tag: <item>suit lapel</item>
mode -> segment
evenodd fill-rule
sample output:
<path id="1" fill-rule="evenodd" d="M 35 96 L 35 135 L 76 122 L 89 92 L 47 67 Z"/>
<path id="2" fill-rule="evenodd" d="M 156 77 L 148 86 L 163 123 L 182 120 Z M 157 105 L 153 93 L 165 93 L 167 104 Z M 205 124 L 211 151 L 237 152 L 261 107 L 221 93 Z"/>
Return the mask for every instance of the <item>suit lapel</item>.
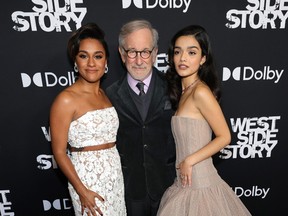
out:
<path id="1" fill-rule="evenodd" d="M 121 83 L 120 87 L 117 93 L 118 94 L 121 101 L 119 104 L 121 103 L 123 105 L 122 108 L 124 113 L 128 113 L 126 114 L 131 117 L 132 120 L 136 119 L 138 122 L 142 122 L 142 120 L 139 112 L 131 96 L 130 95 L 129 88 L 130 88 L 127 81 L 127 77 L 125 76 Z"/>
<path id="2" fill-rule="evenodd" d="M 146 121 L 149 121 L 158 116 L 157 113 L 163 109 L 162 104 L 163 98 L 165 95 L 166 87 L 165 89 L 165 84 L 161 79 L 157 73 L 157 71 L 153 71 L 154 81 L 154 87 L 151 100 L 150 105 L 146 119 Z"/>

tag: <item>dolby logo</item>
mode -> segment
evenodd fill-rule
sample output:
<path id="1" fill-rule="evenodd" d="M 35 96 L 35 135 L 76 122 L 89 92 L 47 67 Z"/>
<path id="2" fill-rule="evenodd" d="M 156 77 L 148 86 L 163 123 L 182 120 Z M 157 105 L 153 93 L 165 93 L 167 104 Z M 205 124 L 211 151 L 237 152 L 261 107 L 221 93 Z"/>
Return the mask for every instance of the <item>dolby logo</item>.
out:
<path id="1" fill-rule="evenodd" d="M 181 9 L 183 13 L 186 13 L 188 11 L 191 1 L 192 0 L 122 0 L 122 8 L 125 9 L 129 8 L 132 4 L 133 3 L 136 8 L 141 9 L 153 9 L 159 7 L 163 9 Z"/>
<path id="2" fill-rule="evenodd" d="M 233 79 L 236 81 L 248 81 L 252 80 L 263 81 L 267 80 L 269 81 L 273 81 L 274 83 L 278 83 L 282 75 L 283 75 L 284 69 L 279 70 L 275 69 L 271 69 L 271 67 L 269 66 L 264 66 L 262 69 L 258 70 L 248 66 L 243 66 L 245 67 L 237 67 L 232 70 L 226 67 L 223 67 L 223 76 L 222 81 L 227 81 Z"/>
<path id="3" fill-rule="evenodd" d="M 26 88 L 32 85 L 34 85 L 38 87 L 53 87 L 57 85 L 64 86 L 72 85 L 75 81 L 75 76 L 74 72 L 67 72 L 67 75 L 65 76 L 59 76 L 59 77 L 55 74 L 51 72 L 46 72 L 40 73 L 42 72 L 38 72 L 33 75 L 32 76 L 25 73 L 21 73 L 21 78 L 23 87 Z"/>
<path id="4" fill-rule="evenodd" d="M 57 210 L 67 210 L 72 208 L 72 204 L 70 199 L 66 198 L 62 199 L 57 199 L 53 201 L 45 200 L 43 200 L 43 205 L 44 211 Z"/>

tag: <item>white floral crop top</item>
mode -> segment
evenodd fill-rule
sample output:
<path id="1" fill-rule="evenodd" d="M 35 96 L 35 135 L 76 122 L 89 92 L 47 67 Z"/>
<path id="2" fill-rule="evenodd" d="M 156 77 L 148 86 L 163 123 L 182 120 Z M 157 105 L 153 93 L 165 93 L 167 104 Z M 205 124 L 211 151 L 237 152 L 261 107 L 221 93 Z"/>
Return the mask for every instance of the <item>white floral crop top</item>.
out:
<path id="1" fill-rule="evenodd" d="M 82 116 L 75 120 L 71 122 L 69 129 L 68 136 L 68 141 L 71 147 L 75 147 L 77 148 L 89 146 L 99 145 L 116 141 L 116 136 L 119 125 L 119 121 L 118 116 L 114 107 L 105 108 L 97 110 L 89 111 Z"/>

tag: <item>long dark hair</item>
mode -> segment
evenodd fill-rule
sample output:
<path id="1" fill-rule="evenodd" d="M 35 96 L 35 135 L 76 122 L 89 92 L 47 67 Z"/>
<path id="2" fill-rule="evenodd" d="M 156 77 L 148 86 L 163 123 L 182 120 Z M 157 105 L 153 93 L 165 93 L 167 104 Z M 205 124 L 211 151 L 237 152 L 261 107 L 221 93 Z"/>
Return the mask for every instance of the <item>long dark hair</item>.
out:
<path id="1" fill-rule="evenodd" d="M 174 55 L 174 51 L 175 43 L 178 38 L 182 36 L 192 36 L 196 39 L 199 44 L 202 51 L 202 56 L 206 56 L 206 60 L 204 64 L 199 68 L 198 75 L 201 81 L 205 82 L 211 90 L 219 102 L 221 95 L 218 77 L 214 63 L 211 47 L 210 41 L 207 33 L 205 29 L 198 25 L 190 25 L 178 31 L 173 37 L 170 42 L 168 53 L 168 61 L 169 67 L 166 73 L 166 75 L 168 82 L 168 88 L 169 94 L 173 108 L 177 109 L 180 98 L 182 93 L 181 78 L 177 73 L 173 59 Z"/>

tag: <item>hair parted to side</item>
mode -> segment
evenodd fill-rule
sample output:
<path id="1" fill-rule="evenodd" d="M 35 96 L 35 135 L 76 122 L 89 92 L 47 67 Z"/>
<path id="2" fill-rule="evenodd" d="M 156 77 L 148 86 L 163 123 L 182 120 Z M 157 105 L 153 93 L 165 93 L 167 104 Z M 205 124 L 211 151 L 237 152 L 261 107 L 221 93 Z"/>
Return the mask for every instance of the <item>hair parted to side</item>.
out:
<path id="1" fill-rule="evenodd" d="M 80 42 L 84 39 L 90 38 L 98 40 L 103 46 L 107 60 L 109 57 L 109 51 L 107 42 L 105 40 L 105 34 L 104 32 L 97 24 L 93 23 L 88 23 L 82 26 L 73 33 L 72 34 L 68 41 L 67 49 L 69 60 L 72 65 L 74 65 L 75 59 L 79 51 Z"/>
<path id="2" fill-rule="evenodd" d="M 172 103 L 173 107 L 176 109 L 178 106 L 182 91 L 181 81 L 181 77 L 177 73 L 173 59 L 174 57 L 174 49 L 176 41 L 179 37 L 184 36 L 192 36 L 196 39 L 199 44 L 202 51 L 202 56 L 206 56 L 206 60 L 204 64 L 199 68 L 198 75 L 201 81 L 207 84 L 219 102 L 221 95 L 219 84 L 219 80 L 217 72 L 215 67 L 214 60 L 212 52 L 210 40 L 207 32 L 202 26 L 198 25 L 190 25 L 178 31 L 173 37 L 170 42 L 168 53 L 168 60 L 169 68 L 166 73 L 166 76 L 168 80 L 168 85 L 170 96 Z"/>
<path id="3" fill-rule="evenodd" d="M 143 19 L 136 19 L 138 20 L 133 20 L 123 25 L 120 31 L 118 40 L 120 48 L 125 47 L 125 40 L 127 36 L 135 31 L 142 29 L 149 29 L 151 32 L 153 39 L 153 47 L 156 48 L 158 47 L 158 43 L 159 37 L 158 31 L 154 28 L 153 28 L 152 24 L 148 21 Z"/>

